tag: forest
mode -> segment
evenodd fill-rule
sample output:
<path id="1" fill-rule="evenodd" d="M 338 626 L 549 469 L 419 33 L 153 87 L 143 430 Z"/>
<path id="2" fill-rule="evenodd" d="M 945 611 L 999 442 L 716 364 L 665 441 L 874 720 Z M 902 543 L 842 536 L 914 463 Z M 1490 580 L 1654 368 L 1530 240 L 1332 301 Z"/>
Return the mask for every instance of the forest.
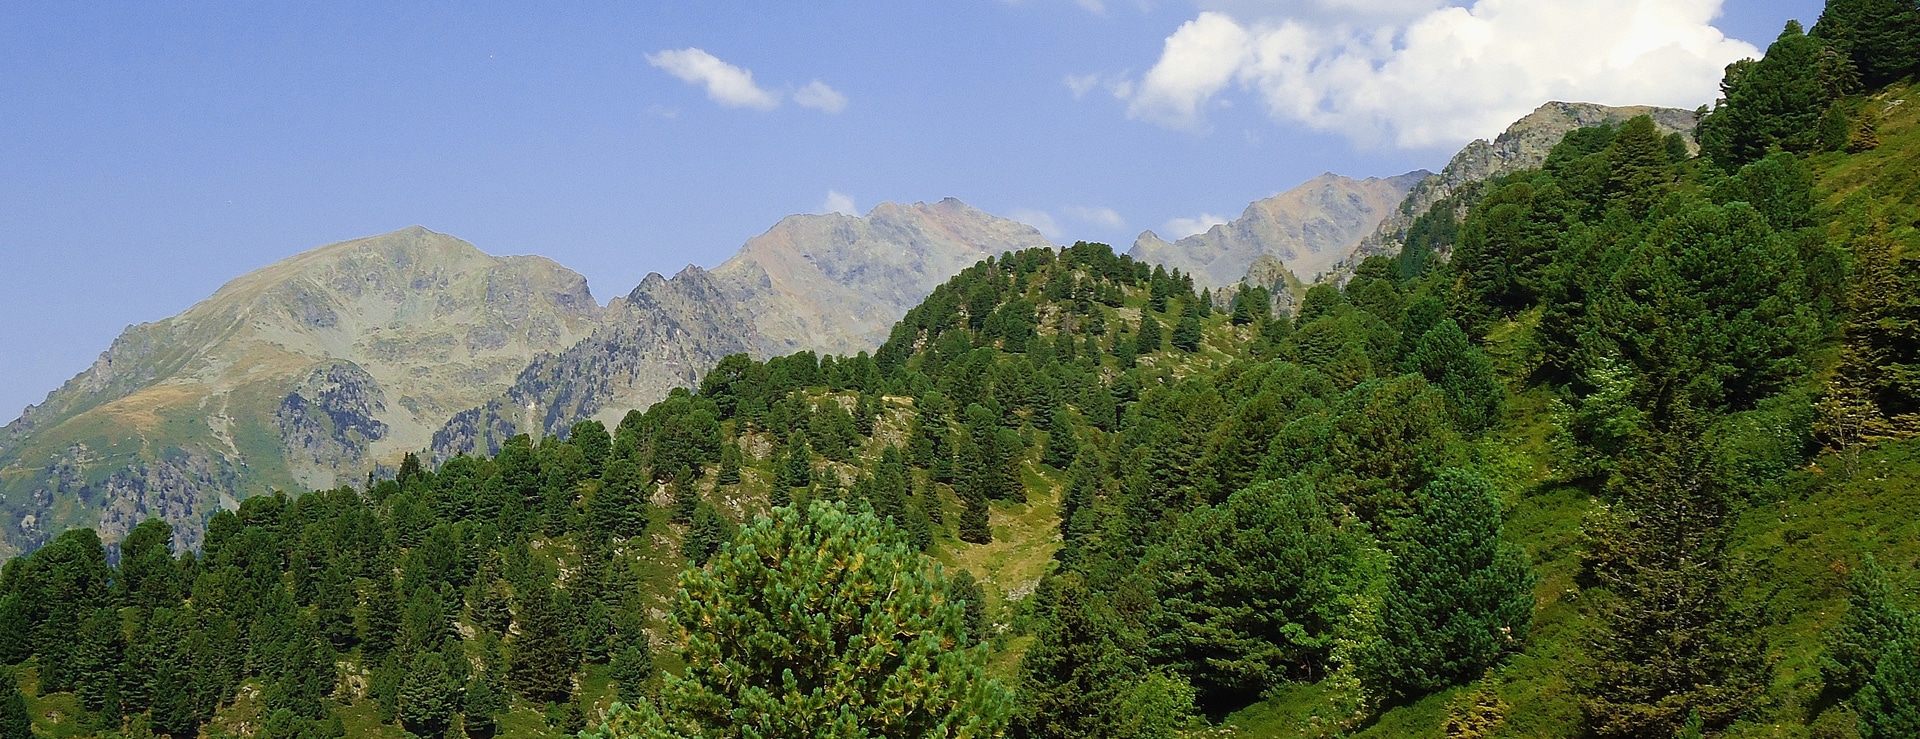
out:
<path id="1" fill-rule="evenodd" d="M 1642 119 L 1570 133 L 1541 167 L 1466 189 L 1415 221 L 1400 254 L 1366 258 L 1342 284 L 1314 284 L 1288 317 L 1257 287 L 1196 293 L 1192 279 L 1088 243 L 1004 254 L 962 271 L 906 315 L 872 355 L 727 357 L 698 384 L 616 424 L 581 421 L 563 438 L 513 438 L 490 456 L 407 461 L 364 486 L 251 498 L 211 518 L 202 550 L 177 552 L 167 524 L 149 520 L 112 546 L 74 529 L 0 571 L 0 737 L 651 737 L 1711 736 L 1920 737 L 1920 281 L 1920 124 L 1910 97 L 1920 62 L 1920 10 L 1912 2 L 1833 0 L 1811 32 L 1791 23 L 1760 59 L 1732 65 L 1693 142 Z"/>

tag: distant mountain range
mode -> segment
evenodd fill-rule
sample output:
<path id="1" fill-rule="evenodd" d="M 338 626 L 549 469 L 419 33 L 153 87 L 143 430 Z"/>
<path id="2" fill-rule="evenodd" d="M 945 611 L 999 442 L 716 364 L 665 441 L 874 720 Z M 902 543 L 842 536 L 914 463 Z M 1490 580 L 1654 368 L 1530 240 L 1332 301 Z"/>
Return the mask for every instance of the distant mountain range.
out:
<path id="1" fill-rule="evenodd" d="M 804 350 L 847 355 L 879 346 L 892 324 L 949 277 L 987 256 L 1049 244 L 1037 230 L 948 199 L 932 204 L 881 204 L 865 216 L 790 215 L 711 271 L 690 265 L 671 278 L 652 273 L 626 295 L 600 306 L 580 275 L 541 257 L 491 257 L 465 241 L 419 227 L 318 248 L 242 276 L 178 316 L 128 328 L 94 364 L 0 430 L 0 499 L 5 515 L 0 557 L 31 549 L 68 527 L 93 526 L 110 542 L 149 516 L 171 521 L 182 546 L 197 547 L 208 515 L 247 496 L 354 484 L 413 450 L 441 459 L 463 452 L 490 453 L 514 434 L 552 435 L 587 417 L 614 423 L 629 409 L 646 408 L 674 387 L 691 385 L 724 355 L 742 352 L 764 357 Z M 1143 232 L 1128 253 L 1193 274 L 1199 285 L 1231 290 L 1245 283 L 1275 288 L 1275 309 L 1285 311 L 1307 277 L 1338 276 L 1366 254 L 1396 251 L 1407 225 L 1436 202 L 1470 184 L 1536 165 L 1567 130 L 1651 113 L 1664 130 L 1691 131 L 1690 111 L 1550 103 L 1490 142 L 1476 140 L 1442 170 L 1359 180 L 1328 174 L 1249 205 L 1240 218 L 1174 242 Z"/>

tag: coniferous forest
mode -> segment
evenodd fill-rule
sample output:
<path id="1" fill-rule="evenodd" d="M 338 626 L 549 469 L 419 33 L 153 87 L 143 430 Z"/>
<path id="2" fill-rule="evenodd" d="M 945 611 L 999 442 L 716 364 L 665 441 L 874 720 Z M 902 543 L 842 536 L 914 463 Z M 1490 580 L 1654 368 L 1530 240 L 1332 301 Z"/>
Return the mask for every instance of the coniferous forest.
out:
<path id="1" fill-rule="evenodd" d="M 579 422 L 563 437 L 511 439 L 488 457 L 414 458 L 363 486 L 252 498 L 211 518 L 202 549 L 177 553 L 167 524 L 150 520 L 109 548 L 90 530 L 72 530 L 0 571 L 0 737 L 991 737 L 1920 737 L 1920 109 L 1910 100 L 1920 61 L 1920 9 L 1909 0 L 1833 0 L 1811 32 L 1790 23 L 1761 60 L 1733 64 L 1694 141 L 1639 119 L 1569 133 L 1541 167 L 1466 188 L 1415 221 L 1400 254 L 1367 258 L 1343 281 L 1309 287 L 1294 315 L 1276 315 L 1264 289 L 1196 293 L 1192 279 L 1088 243 L 1003 254 L 962 271 L 905 316 L 872 355 L 727 357 L 698 384 L 617 423 Z"/>

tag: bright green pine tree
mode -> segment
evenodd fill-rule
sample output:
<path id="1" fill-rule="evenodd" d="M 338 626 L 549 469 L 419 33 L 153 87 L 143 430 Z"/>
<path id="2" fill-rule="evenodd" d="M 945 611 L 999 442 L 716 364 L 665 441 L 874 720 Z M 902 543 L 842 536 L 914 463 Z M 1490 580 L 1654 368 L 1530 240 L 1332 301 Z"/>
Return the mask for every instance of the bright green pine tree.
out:
<path id="1" fill-rule="evenodd" d="M 671 615 L 686 670 L 683 676 L 667 676 L 656 708 L 650 701 L 614 710 L 601 734 L 616 739 L 663 739 L 676 736 L 833 736 L 981 738 L 1000 736 L 1011 708 L 1008 691 L 985 675 L 986 646 L 962 647 L 961 606 L 942 600 L 943 576 L 870 513 L 848 513 L 844 505 L 817 501 L 805 509 L 783 508 L 745 528 L 732 548 L 714 558 L 710 569 L 685 569 Z"/>
<path id="2" fill-rule="evenodd" d="M 1133 696 L 1169 679 L 1151 670 L 1145 661 L 1145 643 L 1107 603 L 1103 596 L 1092 591 L 1077 573 L 1056 577 L 1050 586 L 1054 594 L 1048 609 L 1050 616 L 1039 622 L 1035 641 L 1021 657 L 1016 724 L 1018 735 L 1040 739 L 1171 739 L 1193 711 L 1191 689 L 1185 691 L 1184 699 L 1157 711 L 1141 712 Z"/>
<path id="3" fill-rule="evenodd" d="M 1796 152 L 1808 152 L 1818 147 L 1818 119 L 1852 86 L 1854 70 L 1843 54 L 1831 53 L 1823 40 L 1805 35 L 1798 21 L 1790 21 L 1760 60 L 1742 60 L 1730 65 L 1722 85 L 1722 98 L 1710 113 L 1700 121 L 1696 134 L 1703 154 L 1727 172 L 1767 155 L 1775 147 Z"/>
<path id="4" fill-rule="evenodd" d="M 1444 393 L 1457 427 L 1465 433 L 1474 434 L 1493 427 L 1499 420 L 1504 404 L 1504 390 L 1489 358 L 1479 347 L 1473 345 L 1466 335 L 1452 319 L 1443 319 L 1419 339 L 1408 363 Z"/>
<path id="5" fill-rule="evenodd" d="M 1533 578 L 1522 550 L 1502 537 L 1504 513 L 1497 488 L 1476 473 L 1464 469 L 1446 470 L 1419 492 L 1414 516 L 1390 547 L 1394 555 L 1388 585 L 1381 607 L 1380 640 L 1360 657 L 1361 678 L 1378 695 L 1396 699 L 1412 698 L 1478 677 L 1504 655 L 1518 651 L 1527 637 L 1533 605 Z"/>

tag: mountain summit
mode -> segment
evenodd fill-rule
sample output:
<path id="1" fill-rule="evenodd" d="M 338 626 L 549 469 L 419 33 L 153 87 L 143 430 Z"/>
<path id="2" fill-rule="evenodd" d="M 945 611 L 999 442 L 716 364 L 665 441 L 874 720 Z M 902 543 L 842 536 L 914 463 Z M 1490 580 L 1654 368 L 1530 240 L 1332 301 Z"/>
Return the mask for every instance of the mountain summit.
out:
<path id="1" fill-rule="evenodd" d="M 13 525 L 7 548 L 28 548 L 68 526 L 95 525 L 111 541 L 144 518 L 159 516 L 176 525 L 186 546 L 196 545 L 200 522 L 221 503 L 282 487 L 325 488 L 363 474 L 375 459 L 424 446 L 445 417 L 505 389 L 533 354 L 567 348 L 597 327 L 600 310 L 583 277 L 543 257 L 491 257 L 465 241 L 418 227 L 321 247 L 240 276 L 178 316 L 127 328 L 95 363 L 0 431 L 0 484 Z"/>

